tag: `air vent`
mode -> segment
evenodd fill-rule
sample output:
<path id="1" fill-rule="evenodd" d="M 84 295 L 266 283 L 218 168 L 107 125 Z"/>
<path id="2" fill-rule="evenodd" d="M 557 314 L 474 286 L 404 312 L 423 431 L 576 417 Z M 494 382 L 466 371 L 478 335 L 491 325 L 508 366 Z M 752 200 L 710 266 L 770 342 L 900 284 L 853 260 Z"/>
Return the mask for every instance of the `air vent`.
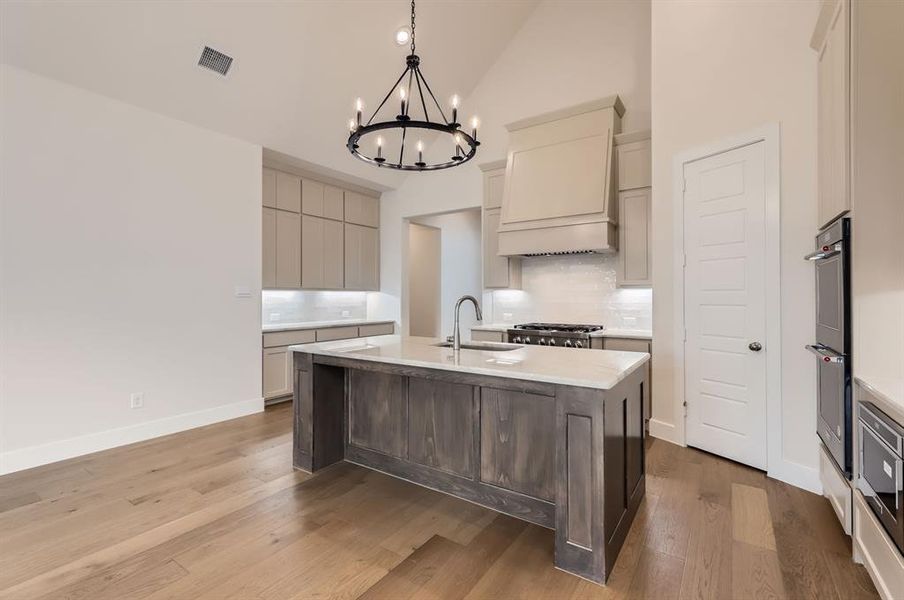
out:
<path id="1" fill-rule="evenodd" d="M 198 63 L 201 66 L 216 72 L 224 76 L 227 74 L 233 61 L 233 58 L 216 50 L 209 47 L 205 46 Z"/>

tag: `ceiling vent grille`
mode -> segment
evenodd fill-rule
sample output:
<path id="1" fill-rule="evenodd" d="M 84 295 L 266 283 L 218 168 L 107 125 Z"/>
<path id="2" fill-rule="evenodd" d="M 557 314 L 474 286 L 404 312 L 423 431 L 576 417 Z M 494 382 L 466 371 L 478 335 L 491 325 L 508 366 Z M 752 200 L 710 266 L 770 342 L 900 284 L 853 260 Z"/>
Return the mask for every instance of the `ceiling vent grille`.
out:
<path id="1" fill-rule="evenodd" d="M 577 250 L 575 251 L 561 251 L 541 253 L 531 253 L 523 254 L 520 256 L 531 257 L 543 257 L 558 256 L 569 255 L 592 254 L 596 252 L 592 250 Z"/>
<path id="2" fill-rule="evenodd" d="M 216 72 L 224 76 L 227 74 L 233 61 L 233 58 L 207 46 L 205 46 L 198 62 L 199 66 L 201 66 Z"/>

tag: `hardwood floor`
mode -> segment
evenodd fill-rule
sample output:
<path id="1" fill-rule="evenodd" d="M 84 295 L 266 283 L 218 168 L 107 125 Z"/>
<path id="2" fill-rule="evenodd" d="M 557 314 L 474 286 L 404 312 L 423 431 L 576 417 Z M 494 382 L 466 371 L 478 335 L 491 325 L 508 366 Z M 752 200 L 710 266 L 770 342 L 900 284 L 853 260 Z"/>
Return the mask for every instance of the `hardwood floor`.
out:
<path id="1" fill-rule="evenodd" d="M 647 494 L 606 588 L 553 569 L 553 532 L 372 471 L 343 463 L 312 476 L 291 470 L 291 412 L 285 404 L 260 414 L 2 477 L 0 481 L 0 599 L 233 599 L 338 597 L 343 598 L 772 598 L 869 599 L 877 595 L 864 569 L 850 561 L 850 544 L 825 499 L 764 477 L 763 473 L 693 450 L 654 440 L 648 446 Z"/>

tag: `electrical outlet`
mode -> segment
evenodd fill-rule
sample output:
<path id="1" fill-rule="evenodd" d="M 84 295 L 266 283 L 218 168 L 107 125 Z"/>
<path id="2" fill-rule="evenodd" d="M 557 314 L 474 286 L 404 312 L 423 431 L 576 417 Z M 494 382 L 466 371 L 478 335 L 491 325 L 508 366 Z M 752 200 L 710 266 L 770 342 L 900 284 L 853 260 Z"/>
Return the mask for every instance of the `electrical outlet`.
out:
<path id="1" fill-rule="evenodd" d="M 341 315 L 343 317 L 350 317 L 350 311 L 348 310 L 342 310 Z"/>
<path id="2" fill-rule="evenodd" d="M 280 313 L 275 312 L 271 312 L 268 317 L 270 322 L 276 322 L 280 320 Z"/>
<path id="3" fill-rule="evenodd" d="M 144 404 L 144 392 L 139 392 L 137 393 L 132 393 L 130 396 L 130 408 L 134 409 L 138 409 L 143 408 Z"/>

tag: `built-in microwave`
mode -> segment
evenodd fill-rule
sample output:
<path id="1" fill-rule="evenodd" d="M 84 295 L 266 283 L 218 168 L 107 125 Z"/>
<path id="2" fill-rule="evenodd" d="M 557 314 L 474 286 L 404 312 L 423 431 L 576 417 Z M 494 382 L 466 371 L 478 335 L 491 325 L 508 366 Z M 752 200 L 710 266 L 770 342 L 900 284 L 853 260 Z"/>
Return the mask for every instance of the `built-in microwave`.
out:
<path id="1" fill-rule="evenodd" d="M 859 409 L 859 475 L 857 484 L 871 509 L 902 553 L 904 555 L 904 428 L 870 402 L 862 401 L 858 403 Z"/>

